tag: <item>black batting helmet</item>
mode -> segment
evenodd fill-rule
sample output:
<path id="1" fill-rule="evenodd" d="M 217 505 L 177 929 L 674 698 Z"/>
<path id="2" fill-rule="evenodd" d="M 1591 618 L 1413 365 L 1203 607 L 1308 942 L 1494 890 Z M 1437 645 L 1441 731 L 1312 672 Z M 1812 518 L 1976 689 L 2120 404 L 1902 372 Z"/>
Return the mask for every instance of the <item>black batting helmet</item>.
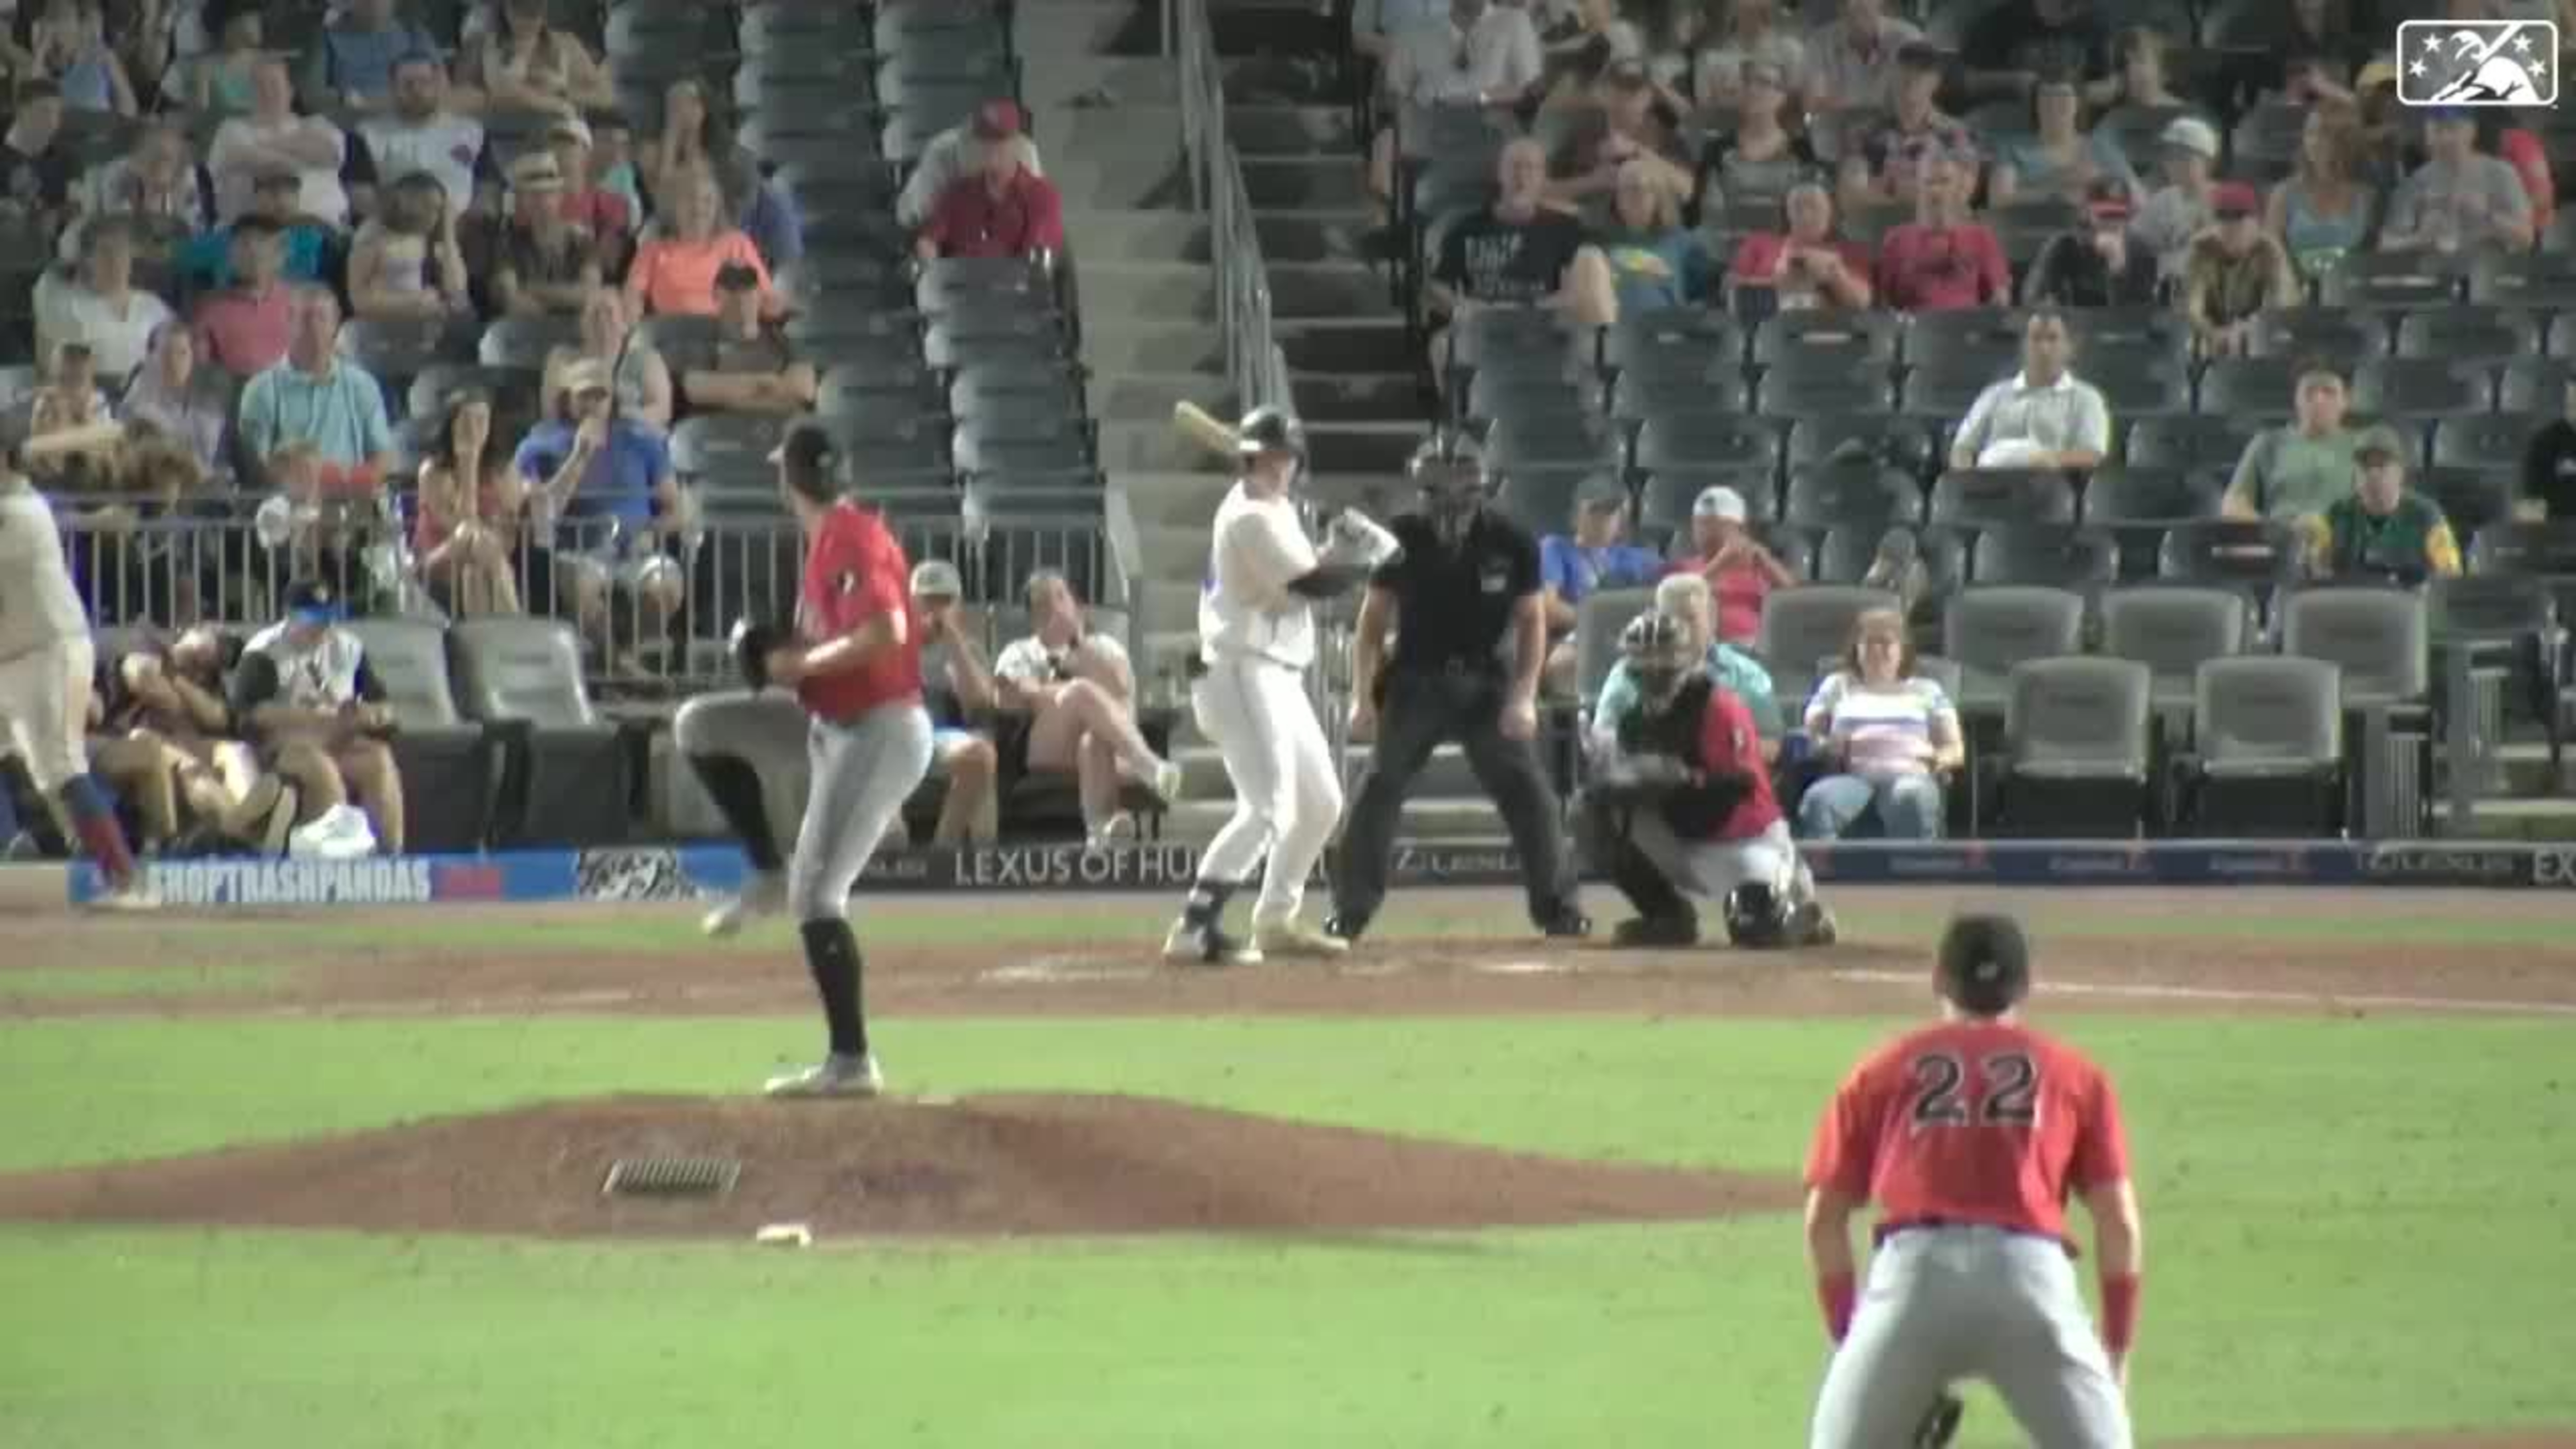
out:
<path id="1" fill-rule="evenodd" d="M 1978 914 L 1955 917 L 1946 930 L 1939 946 L 1936 983 L 1939 994 L 1963 1012 L 1980 1017 L 2000 1016 L 2026 997 L 2031 982 L 2028 944 L 2018 920 L 2004 914 Z"/>
<path id="2" fill-rule="evenodd" d="M 1307 456 L 1306 434 L 1301 421 L 1284 409 L 1264 404 L 1243 414 L 1236 428 L 1237 451 L 1240 456 L 1250 458 L 1265 452 L 1282 451 L 1290 453 L 1302 460 Z"/>

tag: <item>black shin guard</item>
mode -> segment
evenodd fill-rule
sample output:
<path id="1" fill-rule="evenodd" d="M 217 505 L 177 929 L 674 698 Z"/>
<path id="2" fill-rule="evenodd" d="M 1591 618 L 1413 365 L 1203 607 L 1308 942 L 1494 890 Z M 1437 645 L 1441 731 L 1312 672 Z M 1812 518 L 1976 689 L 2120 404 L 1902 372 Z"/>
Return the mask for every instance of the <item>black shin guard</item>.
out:
<path id="1" fill-rule="evenodd" d="M 862 996 L 863 960 L 852 928 L 845 919 L 805 921 L 800 928 L 803 949 L 823 1004 L 833 1055 L 855 1057 L 868 1051 Z"/>
<path id="2" fill-rule="evenodd" d="M 784 865 L 769 819 L 762 782 L 750 763 L 738 756 L 721 754 L 691 754 L 686 757 L 693 772 L 742 845 L 754 870 L 776 872 Z"/>

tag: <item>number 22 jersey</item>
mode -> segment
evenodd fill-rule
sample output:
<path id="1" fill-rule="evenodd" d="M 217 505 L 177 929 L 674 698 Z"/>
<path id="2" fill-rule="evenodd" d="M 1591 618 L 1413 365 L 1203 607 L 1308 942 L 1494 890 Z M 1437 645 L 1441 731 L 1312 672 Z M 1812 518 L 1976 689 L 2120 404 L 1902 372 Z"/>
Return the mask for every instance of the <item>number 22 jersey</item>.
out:
<path id="1" fill-rule="evenodd" d="M 2014 1022 L 1962 1020 L 1919 1028 L 1868 1056 L 1842 1084 L 1814 1135 L 1805 1184 L 1878 1204 L 1881 1231 L 1923 1224 L 1975 1224 L 2067 1240 L 2064 1205 L 2070 1192 L 2092 1189 L 2129 1176 L 2125 1136 L 2112 1084 L 2103 1072 L 2074 1049 Z"/>

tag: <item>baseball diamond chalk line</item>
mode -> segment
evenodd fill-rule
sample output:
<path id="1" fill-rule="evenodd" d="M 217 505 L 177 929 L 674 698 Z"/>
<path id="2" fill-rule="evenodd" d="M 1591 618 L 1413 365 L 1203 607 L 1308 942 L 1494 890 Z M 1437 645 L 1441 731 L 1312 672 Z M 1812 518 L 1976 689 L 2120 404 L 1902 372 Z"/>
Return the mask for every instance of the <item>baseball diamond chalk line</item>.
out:
<path id="1" fill-rule="evenodd" d="M 2033 984 L 2036 994 L 2301 1005 L 2332 1005 L 2414 1011 L 2440 1011 L 2576 1016 L 2576 1003 L 2530 1001 L 2198 987 L 2136 983 L 2125 984 L 2047 981 Z M 1833 979 L 1858 984 L 1922 985 L 1921 973 L 1840 969 L 1829 974 Z"/>

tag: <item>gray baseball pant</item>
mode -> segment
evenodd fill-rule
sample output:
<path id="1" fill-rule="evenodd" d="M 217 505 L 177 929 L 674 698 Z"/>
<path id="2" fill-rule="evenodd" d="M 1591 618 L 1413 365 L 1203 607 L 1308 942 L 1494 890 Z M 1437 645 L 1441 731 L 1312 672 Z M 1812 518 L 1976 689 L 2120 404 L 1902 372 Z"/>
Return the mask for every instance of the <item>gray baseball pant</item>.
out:
<path id="1" fill-rule="evenodd" d="M 788 865 L 788 904 L 794 919 L 803 922 L 846 919 L 850 893 L 904 802 L 922 785 L 933 759 L 933 727 L 929 714 L 917 698 L 872 708 L 846 723 L 814 717 L 807 726 L 808 790 L 803 818 Z"/>
<path id="2" fill-rule="evenodd" d="M 2055 1240 L 1977 1225 L 1911 1228 L 1888 1237 L 1871 1256 L 1864 1289 L 1845 1340 L 1835 1352 L 1819 1394 L 1810 1436 L 1810 1449 L 1884 1449 L 1905 1444 L 1939 1392 L 1960 1380 L 1983 1379 L 1996 1389 L 2031 1442 L 2043 1449 L 2131 1449 L 2132 1431 L 2125 1400 L 2087 1313 L 2069 1256 Z"/>

